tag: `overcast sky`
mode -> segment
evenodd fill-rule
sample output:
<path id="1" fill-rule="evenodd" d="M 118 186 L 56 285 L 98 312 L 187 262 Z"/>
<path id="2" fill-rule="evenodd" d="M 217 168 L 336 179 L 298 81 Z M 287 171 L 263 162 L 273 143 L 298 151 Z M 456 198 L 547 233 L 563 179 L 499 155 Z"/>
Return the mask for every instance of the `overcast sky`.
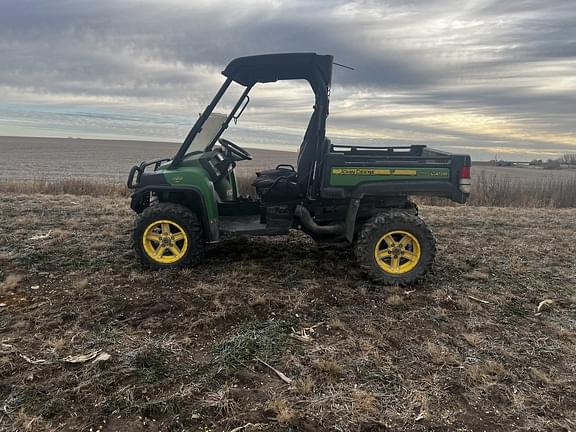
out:
<path id="1" fill-rule="evenodd" d="M 572 0 L 392 0 L 388 1 L 218 0 L 89 0 L 0 0 L 0 135 L 99 137 L 179 141 L 223 81 L 220 72 L 232 58 L 252 54 L 301 51 L 334 55 L 336 61 L 356 68 L 352 71 L 335 67 L 328 134 L 336 142 L 404 144 L 425 144 L 451 151 L 469 153 L 478 158 L 532 159 L 576 151 L 576 2 Z M 244 146 L 296 148 L 300 143 L 313 101 L 309 88 L 301 83 L 275 83 L 256 88 L 249 108 L 229 135 Z"/>

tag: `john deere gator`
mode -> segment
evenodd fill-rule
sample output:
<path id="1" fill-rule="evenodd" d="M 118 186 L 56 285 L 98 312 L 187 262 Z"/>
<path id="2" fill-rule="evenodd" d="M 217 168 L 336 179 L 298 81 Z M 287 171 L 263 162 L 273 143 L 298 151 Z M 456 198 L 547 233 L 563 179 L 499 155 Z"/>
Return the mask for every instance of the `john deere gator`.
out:
<path id="1" fill-rule="evenodd" d="M 145 162 L 131 168 L 127 185 L 132 189 L 131 207 L 138 215 L 133 233 L 133 247 L 143 266 L 155 269 L 183 267 L 199 263 L 207 245 L 217 243 L 229 235 L 274 236 L 285 235 L 292 229 L 301 230 L 319 242 L 346 242 L 354 247 L 359 266 L 375 281 L 386 284 L 406 284 L 414 282 L 430 269 L 436 253 L 435 240 L 410 197 L 422 195 L 444 197 L 463 204 L 470 194 L 470 156 L 441 152 L 422 145 L 398 146 L 341 145 L 326 138 L 326 120 L 328 116 L 333 56 L 310 53 L 290 53 L 242 57 L 231 61 L 223 72 L 224 82 L 189 132 L 176 154 L 168 158 Z M 254 182 L 255 196 L 246 198 L 239 193 L 235 172 L 236 165 L 253 158 L 247 150 L 223 136 L 233 120 L 237 121 L 250 101 L 249 93 L 255 86 L 286 80 L 304 80 L 308 82 L 316 100 L 300 147 L 296 165 L 280 164 L 276 168 L 256 173 Z M 214 112 L 216 107 L 233 83 L 240 85 L 243 91 L 228 114 Z"/>

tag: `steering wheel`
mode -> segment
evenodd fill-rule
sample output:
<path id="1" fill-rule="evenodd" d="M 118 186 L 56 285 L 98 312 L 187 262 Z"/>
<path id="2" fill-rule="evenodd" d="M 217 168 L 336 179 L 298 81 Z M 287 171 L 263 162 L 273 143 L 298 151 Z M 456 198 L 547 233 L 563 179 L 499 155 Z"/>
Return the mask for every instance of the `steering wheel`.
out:
<path id="1" fill-rule="evenodd" d="M 245 150 L 239 146 L 230 141 L 226 139 L 220 138 L 219 143 L 232 154 L 238 158 L 238 160 L 252 160 L 252 156 Z"/>

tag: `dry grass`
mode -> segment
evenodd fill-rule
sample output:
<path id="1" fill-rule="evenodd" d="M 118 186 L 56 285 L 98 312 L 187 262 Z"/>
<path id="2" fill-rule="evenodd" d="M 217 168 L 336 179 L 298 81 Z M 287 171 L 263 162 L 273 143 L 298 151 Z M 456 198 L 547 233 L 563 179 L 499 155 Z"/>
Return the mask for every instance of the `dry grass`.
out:
<path id="1" fill-rule="evenodd" d="M 463 334 L 462 336 L 467 343 L 473 347 L 480 347 L 485 341 L 485 340 L 484 336 L 478 333 L 466 333 L 468 334 Z"/>
<path id="2" fill-rule="evenodd" d="M 42 194 L 59 195 L 63 194 L 76 195 L 86 195 L 98 197 L 120 197 L 129 195 L 129 189 L 124 185 L 116 181 L 111 180 L 105 181 L 98 181 L 93 179 L 76 177 L 57 180 L 30 179 L 26 180 L 0 180 L 0 192 L 5 193 L 33 194 L 37 193 Z"/>
<path id="3" fill-rule="evenodd" d="M 509 177 L 489 176 L 483 174 L 474 181 L 470 205 L 521 207 L 548 207 L 559 208 L 576 207 L 576 175 L 570 177 L 548 178 L 544 180 L 537 180 L 527 181 L 523 179 L 514 179 Z"/>
<path id="4" fill-rule="evenodd" d="M 231 396 L 229 387 L 225 387 L 215 392 L 208 392 L 204 397 L 203 402 L 205 406 L 215 409 L 220 416 L 232 416 L 237 407 L 237 404 Z"/>
<path id="5" fill-rule="evenodd" d="M 335 330 L 338 330 L 342 331 L 346 329 L 346 324 L 336 317 L 332 318 L 331 318 L 328 323 L 329 328 L 331 328 Z"/>
<path id="6" fill-rule="evenodd" d="M 130 229 L 134 217 L 123 198 L 60 195 L 6 194 L 0 204 L 0 281 L 5 284 L 10 274 L 25 276 L 0 297 L 0 430 L 10 432 L 23 430 L 48 431 L 59 429 L 86 430 L 105 424 L 109 430 L 159 429 L 225 432 L 252 423 L 246 430 L 275 431 L 382 430 L 543 431 L 572 430 L 575 422 L 576 392 L 574 353 L 576 346 L 576 246 L 572 238 L 576 228 L 576 209 L 513 209 L 482 207 L 421 207 L 421 213 L 439 241 L 435 272 L 416 286 L 400 290 L 378 287 L 362 276 L 350 250 L 322 247 L 300 233 L 274 238 L 235 239 L 210 247 L 203 265 L 180 271 L 142 271 L 130 250 Z M 112 356 L 107 362 L 68 365 L 61 360 L 67 356 L 93 352 L 102 349 Z M 293 380 L 289 385 L 254 358 L 260 358 Z M 314 327 L 305 343 L 290 337 L 291 332 Z M 544 299 L 554 299 L 555 307 L 536 316 L 537 305 Z M 49 238 L 31 241 L 30 236 L 52 232 Z M 30 364 L 19 355 L 46 363 Z M 489 301 L 480 304 L 469 296 Z"/>
<path id="7" fill-rule="evenodd" d="M 76 288 L 80 289 L 81 290 L 88 288 L 89 284 L 89 280 L 86 278 L 79 280 L 76 284 Z"/>
<path id="8" fill-rule="evenodd" d="M 447 348 L 437 344 L 430 342 L 426 343 L 426 350 L 429 356 L 432 363 L 439 365 L 446 365 L 444 364 L 453 365 L 459 365 L 460 362 L 456 354 L 452 352 Z"/>
<path id="9" fill-rule="evenodd" d="M 6 278 L 1 284 L 0 282 L 0 295 L 4 295 L 12 291 L 16 288 L 17 288 L 23 277 L 22 275 L 14 274 L 9 274 Z"/>
<path id="10" fill-rule="evenodd" d="M 0 149 L 5 157 L 0 160 L 0 192 L 85 195 L 117 197 L 129 195 L 124 183 L 133 161 L 156 159 L 160 156 L 173 154 L 179 148 L 176 143 L 135 142 L 102 140 L 0 137 Z M 472 167 L 473 181 L 473 193 L 468 205 L 479 206 L 531 207 L 548 207 L 561 208 L 576 207 L 576 173 L 575 169 L 549 170 L 512 167 L 497 167 L 476 164 Z M 296 163 L 297 153 L 250 149 L 255 160 L 241 162 L 236 169 L 242 194 L 255 195 L 251 184 L 256 172 L 273 167 L 280 163 Z M 417 199 L 421 204 L 454 205 L 449 201 L 422 197 Z M 31 154 L 41 155 L 37 158 L 29 158 Z M 568 160 L 572 160 L 574 155 L 567 155 Z M 13 180 L 16 178 L 24 178 L 29 180 Z M 28 151 L 18 151 L 24 147 Z"/>
<path id="11" fill-rule="evenodd" d="M 488 360 L 488 361 L 471 365 L 467 370 L 469 377 L 473 382 L 478 384 L 495 383 L 503 380 L 510 375 L 509 374 L 504 365 L 496 361 Z"/>
<path id="12" fill-rule="evenodd" d="M 274 414 L 274 418 L 279 424 L 284 425 L 288 425 L 294 421 L 296 417 L 296 413 L 288 400 L 282 399 L 274 399 L 268 403 L 268 407 Z"/>
<path id="13" fill-rule="evenodd" d="M 479 176 L 473 178 L 471 195 L 467 205 L 474 206 L 513 207 L 532 207 L 571 208 L 576 207 L 576 174 L 556 177 L 537 177 L 529 178 L 515 177 L 499 174 L 481 172 Z M 416 201 L 421 204 L 434 205 L 456 205 L 445 199 L 418 197 Z"/>
<path id="14" fill-rule="evenodd" d="M 64 352 L 68 344 L 68 340 L 66 338 L 60 337 L 52 337 L 48 339 L 48 340 L 45 344 L 45 346 L 48 350 L 59 353 Z"/>
<path id="15" fill-rule="evenodd" d="M 569 208 L 576 207 L 576 175 L 565 175 L 557 177 L 512 177 L 505 174 L 500 174 L 481 172 L 478 176 L 474 177 L 472 185 L 472 192 L 467 205 L 474 206 L 517 207 L 534 207 Z M 80 195 L 87 195 L 99 197 L 120 197 L 127 196 L 131 193 L 124 185 L 115 180 L 105 181 L 97 181 L 92 179 L 79 177 L 59 180 L 0 180 L 0 192 L 27 194 L 37 193 L 57 195 L 61 194 Z M 244 196 L 255 196 L 255 189 L 251 186 L 256 175 L 245 172 L 240 172 L 237 177 L 240 194 Z M 416 202 L 425 205 L 455 206 L 450 200 L 431 197 L 415 197 Z"/>
<path id="16" fill-rule="evenodd" d="M 537 382 L 544 385 L 549 385 L 553 383 L 553 382 L 547 374 L 541 370 L 536 368 L 530 368 L 529 371 L 530 376 Z"/>
<path id="17" fill-rule="evenodd" d="M 356 415 L 366 415 L 370 416 L 376 414 L 378 410 L 378 402 L 377 397 L 373 394 L 366 391 L 357 389 L 352 392 L 352 398 L 354 402 L 354 406 L 352 410 Z"/>
<path id="18" fill-rule="evenodd" d="M 337 360 L 331 359 L 325 359 L 323 358 L 315 362 L 315 366 L 319 371 L 328 375 L 332 377 L 336 377 L 340 376 L 344 374 L 344 369 L 342 365 Z"/>
<path id="19" fill-rule="evenodd" d="M 393 306 L 397 306 L 402 304 L 403 303 L 403 299 L 400 295 L 396 294 L 392 294 L 386 301 L 386 303 Z"/>
<path id="20" fill-rule="evenodd" d="M 301 377 L 296 381 L 295 386 L 299 394 L 304 396 L 308 395 L 312 393 L 315 387 L 315 383 L 314 381 L 310 376 L 306 375 L 306 376 Z"/>

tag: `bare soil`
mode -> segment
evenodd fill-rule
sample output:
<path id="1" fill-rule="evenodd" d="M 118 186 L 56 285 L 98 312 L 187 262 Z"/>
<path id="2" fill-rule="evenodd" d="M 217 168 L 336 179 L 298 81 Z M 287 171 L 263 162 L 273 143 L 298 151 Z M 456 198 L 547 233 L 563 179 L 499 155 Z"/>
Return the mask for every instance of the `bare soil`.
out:
<path id="1" fill-rule="evenodd" d="M 132 166 L 146 160 L 155 160 L 160 158 L 171 157 L 176 153 L 179 147 L 178 143 L 141 141 L 49 138 L 27 137 L 0 137 L 0 180 L 31 179 L 54 180 L 66 177 L 77 177 L 106 180 L 124 183 Z M 253 175 L 255 171 L 272 167 L 280 163 L 295 164 L 297 153 L 271 150 L 249 149 L 254 160 L 241 162 L 238 168 L 241 174 L 249 174 Z"/>
<path id="2" fill-rule="evenodd" d="M 77 139 L 26 137 L 0 137 L 0 180 L 29 179 L 56 180 L 65 177 L 77 177 L 114 180 L 124 183 L 131 167 L 142 161 L 174 156 L 179 146 L 176 142 L 159 142 L 115 140 Z M 498 167 L 482 165 L 474 165 L 473 170 L 473 177 L 485 176 L 532 182 L 533 181 L 576 177 L 576 171 L 572 169 L 552 169 L 548 170 L 525 167 Z M 239 163 L 237 169 L 241 175 L 252 176 L 255 171 L 273 167 L 280 163 L 296 164 L 296 152 L 259 149 L 250 149 L 254 160 Z M 288 143 L 297 148 L 300 142 Z"/>
<path id="3" fill-rule="evenodd" d="M 180 271 L 148 272 L 137 267 L 129 241 L 133 217 L 124 198 L 6 194 L 0 204 L 0 430 L 7 431 L 167 431 L 445 431 L 572 431 L 576 429 L 576 210 L 463 207 L 423 207 L 421 213 L 438 238 L 439 251 L 434 273 L 416 286 L 401 289 L 373 285 L 361 275 L 349 248 L 318 244 L 297 232 L 285 237 L 230 239 L 209 249 L 204 265 Z M 64 360 L 70 355 L 109 353 L 109 360 L 70 363 Z M 258 358 L 294 380 L 287 384 Z"/>

